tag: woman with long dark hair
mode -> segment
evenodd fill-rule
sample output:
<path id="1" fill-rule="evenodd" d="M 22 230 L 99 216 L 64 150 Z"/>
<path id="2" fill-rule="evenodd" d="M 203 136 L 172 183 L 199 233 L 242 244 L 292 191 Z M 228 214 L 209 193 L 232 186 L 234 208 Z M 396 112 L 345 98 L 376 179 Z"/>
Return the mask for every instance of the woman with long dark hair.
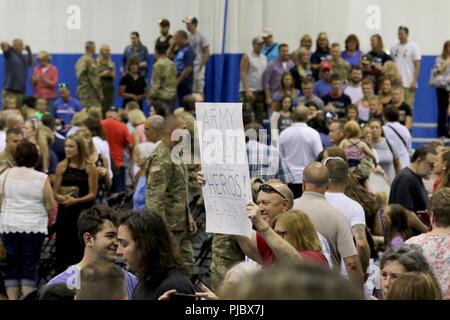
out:
<path id="1" fill-rule="evenodd" d="M 133 300 L 156 300 L 167 291 L 175 289 L 177 293 L 194 294 L 195 290 L 185 271 L 184 263 L 178 253 L 174 239 L 166 223 L 161 216 L 154 212 L 145 209 L 141 211 L 129 211 L 121 220 L 118 231 L 118 237 L 119 245 L 117 250 L 117 254 L 122 257 L 127 266 L 128 270 L 134 273 L 138 276 L 139 282 L 133 295 Z"/>

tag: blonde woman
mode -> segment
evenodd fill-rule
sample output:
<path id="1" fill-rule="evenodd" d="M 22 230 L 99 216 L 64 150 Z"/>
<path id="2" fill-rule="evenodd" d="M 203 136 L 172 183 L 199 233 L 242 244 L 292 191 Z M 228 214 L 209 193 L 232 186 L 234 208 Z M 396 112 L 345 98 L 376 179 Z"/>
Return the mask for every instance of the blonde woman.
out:
<path id="1" fill-rule="evenodd" d="M 312 54 L 310 59 L 311 67 L 314 70 L 318 70 L 321 63 L 321 62 L 326 61 L 331 59 L 330 50 L 330 45 L 328 35 L 324 32 L 320 32 L 317 37 L 316 44 L 316 51 Z"/>
<path id="2" fill-rule="evenodd" d="M 253 225 L 257 231 L 252 231 L 251 239 L 244 236 L 235 236 L 239 244 L 244 253 L 254 261 L 267 267 L 275 263 L 295 259 L 303 259 L 315 261 L 321 264 L 328 265 L 327 259 L 321 251 L 322 248 L 316 228 L 309 217 L 301 211 L 293 209 L 276 216 L 271 223 L 271 225 L 262 218 L 259 206 L 254 203 L 248 203 L 246 207 L 247 216 L 251 219 Z M 272 186 L 264 184 L 260 188 L 270 188 L 274 190 Z M 274 191 L 278 193 L 282 196 L 278 190 Z"/>
<path id="3" fill-rule="evenodd" d="M 31 119 L 26 121 L 23 128 L 22 127 L 23 138 L 31 142 L 37 146 L 40 154 L 40 158 L 35 170 L 43 172 L 48 174 L 51 182 L 53 182 L 57 164 L 58 163 L 58 159 L 55 153 L 51 150 L 49 146 L 53 143 L 54 139 L 54 135 L 51 129 L 42 125 L 38 125 L 38 123 L 35 119 Z"/>
<path id="4" fill-rule="evenodd" d="M 47 100 L 47 111 L 51 111 L 56 97 L 56 89 L 59 77 L 58 70 L 54 65 L 50 64 L 51 58 L 50 54 L 46 51 L 42 51 L 36 56 L 40 63 L 38 66 L 34 67 L 31 80 L 31 84 L 33 85 L 33 96 L 36 98 L 43 98 Z"/>
<path id="5" fill-rule="evenodd" d="M 144 122 L 146 121 L 146 118 L 143 112 L 139 109 L 135 109 L 128 112 L 128 119 L 130 124 L 131 124 L 134 129 L 132 134 L 133 142 L 134 146 L 139 144 L 147 141 L 145 134 Z"/>
<path id="6" fill-rule="evenodd" d="M 65 142 L 65 149 L 66 159 L 58 164 L 56 171 L 55 183 L 54 186 L 55 198 L 59 204 L 56 226 L 57 237 L 56 238 L 56 272 L 59 273 L 63 271 L 68 267 L 80 261 L 83 255 L 83 249 L 78 236 L 77 226 L 77 222 L 80 212 L 92 206 L 97 195 L 98 185 L 98 173 L 94 164 L 89 161 L 84 139 L 79 135 L 70 135 Z"/>
<path id="7" fill-rule="evenodd" d="M 111 186 L 112 182 L 110 176 L 108 158 L 104 155 L 99 153 L 93 142 L 92 132 L 86 127 L 82 127 L 74 134 L 83 138 L 86 146 L 86 150 L 89 162 L 95 165 L 98 175 L 98 192 L 97 196 L 96 203 L 106 203 L 108 192 Z"/>
<path id="8" fill-rule="evenodd" d="M 390 79 L 393 86 L 397 86 L 402 84 L 400 76 L 397 68 L 394 62 L 392 61 L 386 61 L 382 67 L 382 71 L 384 76 Z"/>
<path id="9" fill-rule="evenodd" d="M 309 55 L 310 54 L 312 53 L 312 44 L 313 40 L 311 36 L 308 34 L 304 34 L 301 38 L 300 40 L 298 49 L 294 50 L 291 54 L 291 59 L 296 65 L 298 62 L 299 54 L 303 47 Z"/>
<path id="10" fill-rule="evenodd" d="M 98 57 L 97 62 L 97 70 L 102 86 L 103 91 L 102 110 L 104 116 L 107 110 L 114 105 L 114 89 L 115 69 L 115 65 L 111 59 L 110 47 L 104 43 L 100 48 Z"/>

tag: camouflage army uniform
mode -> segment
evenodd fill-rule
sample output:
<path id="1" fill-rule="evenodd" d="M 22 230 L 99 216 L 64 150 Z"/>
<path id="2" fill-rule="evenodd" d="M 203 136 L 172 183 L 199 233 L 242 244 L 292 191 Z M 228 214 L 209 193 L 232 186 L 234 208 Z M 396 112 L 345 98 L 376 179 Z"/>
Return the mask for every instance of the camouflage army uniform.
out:
<path id="1" fill-rule="evenodd" d="M 6 169 L 14 167 L 16 165 L 12 155 L 5 150 L 6 151 L 1 152 L 0 155 L 0 174 L 4 172 Z"/>
<path id="2" fill-rule="evenodd" d="M 192 271 L 193 263 L 193 253 L 192 242 L 189 233 L 189 222 L 188 218 L 189 214 L 188 197 L 187 171 L 184 165 L 176 164 L 171 160 L 171 150 L 165 142 L 160 142 L 148 160 L 146 168 L 147 185 L 146 200 L 146 207 L 151 210 L 161 215 L 166 221 L 178 244 L 182 256 L 188 268 Z"/>
<path id="3" fill-rule="evenodd" d="M 343 59 L 341 58 L 337 59 L 339 60 L 335 60 L 331 61 L 333 68 L 333 72 L 339 75 L 339 76 L 343 83 L 346 83 L 349 76 L 351 67 L 349 63 Z"/>
<path id="4" fill-rule="evenodd" d="M 151 89 L 149 92 L 148 97 L 153 103 L 158 102 L 162 103 L 165 107 L 167 111 L 171 111 L 175 103 L 176 94 L 176 90 L 177 70 L 174 62 L 166 57 L 159 57 L 153 66 L 151 85 Z"/>
<path id="5" fill-rule="evenodd" d="M 216 234 L 213 236 L 212 249 L 212 259 L 210 267 L 212 288 L 214 291 L 218 290 L 228 270 L 236 264 L 244 260 L 245 256 L 240 247 L 237 241 L 230 235 Z"/>
<path id="6" fill-rule="evenodd" d="M 200 169 L 200 158 L 198 153 L 199 149 L 198 135 L 196 135 L 195 122 L 195 117 L 190 113 L 186 111 L 182 108 L 178 108 L 174 113 L 175 115 L 180 117 L 184 119 L 186 123 L 186 127 L 190 135 L 191 147 L 191 154 L 183 158 L 184 164 L 185 162 L 188 173 L 189 199 L 197 195 L 201 194 L 201 186 L 198 184 L 196 176 L 197 173 Z M 195 145 L 198 145 L 196 150 Z"/>
<path id="7" fill-rule="evenodd" d="M 103 96 L 102 89 L 100 79 L 97 72 L 97 66 L 96 62 L 93 58 L 88 55 L 84 55 L 76 62 L 76 73 L 78 84 L 77 88 L 76 93 L 80 101 L 84 107 L 88 109 L 92 106 L 101 106 L 102 94 Z"/>

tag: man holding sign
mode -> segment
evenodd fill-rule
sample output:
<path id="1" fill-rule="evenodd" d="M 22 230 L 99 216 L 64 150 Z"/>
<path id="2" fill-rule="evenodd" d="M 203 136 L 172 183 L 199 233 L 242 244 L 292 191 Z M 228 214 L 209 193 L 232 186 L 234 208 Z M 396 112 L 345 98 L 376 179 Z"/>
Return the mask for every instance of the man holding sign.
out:
<path id="1" fill-rule="evenodd" d="M 203 173 L 206 179 L 206 183 L 203 187 L 203 194 L 205 202 L 206 216 L 206 232 L 251 236 L 251 223 L 245 214 L 246 203 L 252 198 L 250 183 L 249 169 L 247 160 L 244 131 L 242 117 L 242 103 L 196 103 L 197 126 L 199 134 L 200 150 Z"/>

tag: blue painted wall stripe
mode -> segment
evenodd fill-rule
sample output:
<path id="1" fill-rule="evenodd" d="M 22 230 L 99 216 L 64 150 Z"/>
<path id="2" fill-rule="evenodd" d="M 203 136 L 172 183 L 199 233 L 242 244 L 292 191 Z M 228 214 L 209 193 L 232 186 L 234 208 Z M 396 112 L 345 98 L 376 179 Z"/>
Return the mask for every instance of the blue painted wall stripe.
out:
<path id="1" fill-rule="evenodd" d="M 208 62 L 206 69 L 205 100 L 211 102 L 239 102 L 239 97 L 238 91 L 240 60 L 243 54 L 213 54 Z M 437 119 L 437 102 L 435 90 L 428 86 L 428 81 L 430 70 L 434 64 L 436 56 L 423 56 L 421 71 L 419 77 L 419 88 L 416 95 L 416 100 L 414 114 L 414 122 L 436 123 Z M 73 95 L 76 88 L 75 63 L 81 54 L 52 54 L 53 59 L 52 63 L 59 68 L 60 81 L 66 82 L 70 87 Z M 417 129 L 412 130 L 415 137 L 437 137 L 437 129 Z M 119 68 L 121 65 L 121 54 L 116 54 L 111 57 L 116 64 L 116 73 L 115 87 L 117 92 L 120 79 Z M 4 59 L 0 56 L 0 83 L 3 84 L 4 68 Z M 117 94 L 115 102 L 117 106 L 121 106 L 121 100 Z M 30 84 L 27 85 L 27 94 L 31 95 L 32 89 Z M 150 57 L 150 65 L 153 65 L 153 56 Z M 145 111 L 148 112 L 147 105 Z"/>

